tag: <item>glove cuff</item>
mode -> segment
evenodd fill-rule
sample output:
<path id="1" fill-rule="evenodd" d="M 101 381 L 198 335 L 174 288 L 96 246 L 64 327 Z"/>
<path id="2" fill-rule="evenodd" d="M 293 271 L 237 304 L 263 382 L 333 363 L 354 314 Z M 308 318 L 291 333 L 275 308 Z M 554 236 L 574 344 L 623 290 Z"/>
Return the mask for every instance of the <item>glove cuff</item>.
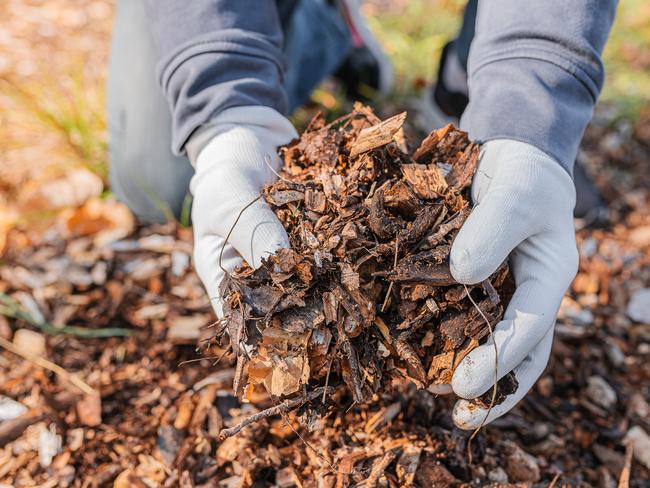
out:
<path id="1" fill-rule="evenodd" d="M 565 201 L 569 208 L 574 209 L 576 196 L 574 183 L 568 171 L 558 163 L 556 159 L 534 145 L 516 140 L 503 138 L 488 141 L 482 144 L 479 165 L 472 188 L 472 197 L 475 203 L 479 202 L 496 175 L 502 172 L 506 172 L 516 181 L 510 181 L 519 187 L 525 187 L 531 184 L 537 187 L 543 182 L 553 190 L 553 199 Z M 518 170 L 514 172 L 515 166 L 519 166 Z"/>

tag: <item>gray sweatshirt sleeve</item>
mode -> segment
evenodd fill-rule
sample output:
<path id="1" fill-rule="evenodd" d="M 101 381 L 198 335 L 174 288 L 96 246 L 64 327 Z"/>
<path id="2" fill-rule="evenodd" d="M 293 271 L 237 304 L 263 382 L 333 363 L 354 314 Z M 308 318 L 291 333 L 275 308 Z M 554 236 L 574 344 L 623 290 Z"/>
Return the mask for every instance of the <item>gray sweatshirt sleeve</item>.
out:
<path id="1" fill-rule="evenodd" d="M 604 71 L 600 57 L 615 15 L 616 0 L 479 0 L 475 37 L 470 50 L 468 65 L 469 103 L 460 124 L 475 139 L 483 141 L 500 138 L 508 138 L 532 144 L 556 159 L 571 173 L 581 138 L 603 85 Z"/>
<path id="2" fill-rule="evenodd" d="M 284 114 L 287 109 L 286 95 L 283 86 L 284 60 L 282 49 L 282 33 L 275 0 L 145 0 L 153 37 L 159 55 L 157 76 L 172 113 L 172 149 L 175 154 L 183 153 L 186 142 L 193 132 L 223 110 L 237 106 L 261 105 L 270 107 Z"/>

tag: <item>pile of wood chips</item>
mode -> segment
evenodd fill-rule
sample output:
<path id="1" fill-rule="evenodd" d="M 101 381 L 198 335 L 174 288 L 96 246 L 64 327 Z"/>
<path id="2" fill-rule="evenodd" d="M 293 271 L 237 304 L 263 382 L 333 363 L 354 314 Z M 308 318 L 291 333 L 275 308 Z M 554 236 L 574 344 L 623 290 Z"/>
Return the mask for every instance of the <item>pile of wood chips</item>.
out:
<path id="1" fill-rule="evenodd" d="M 327 125 L 321 115 L 314 118 L 300 139 L 280 151 L 285 163 L 278 181 L 264 189 L 264 196 L 288 232 L 291 247 L 270 256 L 257 271 L 246 266 L 224 279 L 221 287 L 225 317 L 224 324 L 237 359 L 234 389 L 238 396 L 251 394 L 259 385 L 275 398 L 315 399 L 345 385 L 356 403 L 366 402 L 396 379 L 408 379 L 420 388 L 449 383 L 457 364 L 490 333 L 486 318 L 494 325 L 501 317 L 512 290 L 507 265 L 503 265 L 489 279 L 469 288 L 454 281 L 449 269 L 451 242 L 470 213 L 469 187 L 478 162 L 479 146 L 469 141 L 467 134 L 450 125 L 432 132 L 412 154 L 408 150 L 403 130 L 406 112 L 382 121 L 368 108 L 357 104 L 353 112 Z M 516 381 L 508 377 L 509 390 L 516 387 Z"/>

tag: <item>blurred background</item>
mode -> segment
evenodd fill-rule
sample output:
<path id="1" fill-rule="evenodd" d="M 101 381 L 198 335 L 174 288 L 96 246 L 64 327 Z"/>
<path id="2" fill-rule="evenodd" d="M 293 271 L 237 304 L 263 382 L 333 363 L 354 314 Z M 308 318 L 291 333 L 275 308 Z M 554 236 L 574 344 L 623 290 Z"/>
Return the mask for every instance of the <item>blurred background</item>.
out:
<path id="1" fill-rule="evenodd" d="M 246 478 L 233 460 L 256 446 L 250 438 L 224 448 L 213 443 L 225 405 L 219 391 L 227 389 L 232 367 L 225 358 L 217 369 L 209 359 L 178 367 L 185 360 L 197 360 L 196 341 L 210 336 L 211 312 L 197 278 L 190 269 L 191 233 L 186 221 L 143 227 L 112 196 L 108 176 L 105 104 L 105 84 L 113 8 L 111 0 L 2 0 L 0 8 L 0 340 L 0 482 L 15 486 L 196 486 L 220 473 L 226 478 Z M 644 486 L 650 472 L 650 255 L 650 3 L 642 0 L 622 1 L 604 56 L 607 72 L 605 88 L 579 155 L 608 203 L 611 223 L 600 229 L 579 228 L 580 271 L 562 306 L 551 365 L 527 400 L 501 422 L 500 429 L 486 429 L 493 456 L 479 470 L 441 448 L 439 459 L 453 480 L 561 481 L 570 486 L 611 486 L 627 470 L 634 450 L 631 486 Z M 434 79 L 441 48 L 457 31 L 465 2 L 454 0 L 367 0 L 362 9 L 393 62 L 397 80 L 395 92 L 377 108 L 382 117 L 411 107 L 420 90 Z M 270 448 L 256 452 L 279 486 L 293 486 L 313 472 L 319 459 L 287 461 L 272 457 Z M 292 116 L 300 129 L 318 109 L 333 117 L 351 108 L 334 82 L 326 82 L 314 94 L 311 102 Z M 531 479 L 520 479 L 512 444 L 527 451 L 536 467 Z M 270 423 L 272 433 L 288 446 L 298 440 L 285 426 Z M 441 425 L 447 437 L 445 409 L 429 408 L 430 425 Z M 224 349 L 204 345 L 208 356 L 218 357 Z M 499 471 L 503 458 L 515 468 Z M 645 454 L 628 446 L 646 445 Z M 250 413 L 253 405 L 243 405 L 240 411 Z"/>

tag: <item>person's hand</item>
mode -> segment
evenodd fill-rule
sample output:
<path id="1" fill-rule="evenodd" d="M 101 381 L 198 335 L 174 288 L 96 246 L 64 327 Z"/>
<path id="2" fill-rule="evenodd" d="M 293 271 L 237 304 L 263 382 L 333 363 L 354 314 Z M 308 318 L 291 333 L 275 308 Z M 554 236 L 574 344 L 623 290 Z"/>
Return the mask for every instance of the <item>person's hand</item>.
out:
<path id="1" fill-rule="evenodd" d="M 263 186 L 274 181 L 280 164 L 277 147 L 289 142 L 298 135 L 289 121 L 275 110 L 265 107 L 236 107 L 224 111 L 210 124 L 193 137 L 188 146 L 188 153 L 195 166 L 196 172 L 190 183 L 190 190 L 193 196 L 192 215 L 194 234 L 194 259 L 196 270 L 205 287 L 217 316 L 222 317 L 222 304 L 218 292 L 220 283 L 224 276 L 224 269 L 230 272 L 242 264 L 242 257 L 251 267 L 259 267 L 262 258 L 289 244 L 285 230 L 262 196 L 244 211 L 245 207 L 260 195 Z"/>
<path id="2" fill-rule="evenodd" d="M 516 290 L 505 312 L 504 319 L 493 328 L 498 352 L 498 378 L 514 371 L 518 384 L 517 391 L 491 410 L 487 423 L 503 415 L 522 399 L 544 370 L 550 355 L 555 321 L 561 300 L 577 271 L 578 259 L 572 214 L 575 203 L 575 190 L 570 176 L 554 159 L 535 147 L 518 141 L 502 139 L 489 141 L 482 148 L 480 162 L 472 185 L 472 197 L 476 206 L 455 239 L 451 250 L 450 265 L 452 275 L 459 283 L 472 284 L 485 280 L 510 256 L 510 265 L 516 284 Z M 485 393 L 493 387 L 495 362 L 494 342 L 490 339 L 470 353 L 455 370 L 450 387 L 460 398 L 453 410 L 453 422 L 462 429 L 476 429 L 485 418 L 487 411 L 468 401 Z"/>

